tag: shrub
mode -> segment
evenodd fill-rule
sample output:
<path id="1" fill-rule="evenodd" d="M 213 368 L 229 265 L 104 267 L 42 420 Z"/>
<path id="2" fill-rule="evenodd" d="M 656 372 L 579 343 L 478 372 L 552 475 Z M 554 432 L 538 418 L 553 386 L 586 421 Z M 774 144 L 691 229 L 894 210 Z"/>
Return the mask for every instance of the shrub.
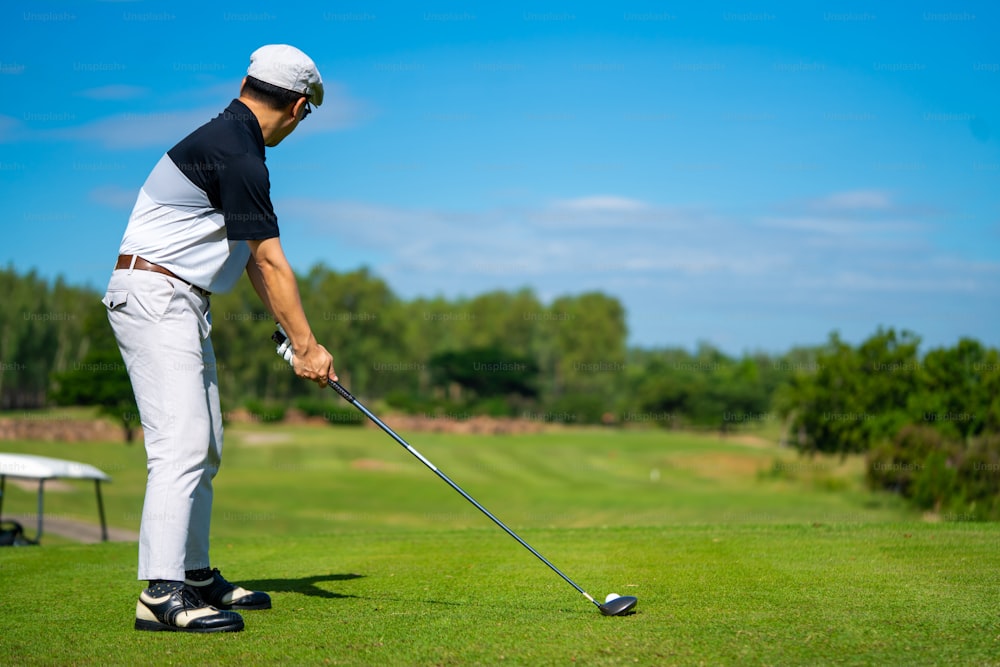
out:
<path id="1" fill-rule="evenodd" d="M 608 407 L 602 394 L 580 392 L 565 394 L 551 403 L 546 411 L 548 421 L 577 424 L 600 424 Z"/>
<path id="2" fill-rule="evenodd" d="M 362 425 L 366 419 L 364 415 L 356 409 L 345 404 L 336 396 L 331 398 L 303 397 L 295 402 L 295 407 L 308 417 L 321 417 L 332 425 L 340 425 L 353 426 Z"/>
<path id="3" fill-rule="evenodd" d="M 897 492 L 921 509 L 937 511 L 945 518 L 968 520 L 1000 520 L 1000 436 L 993 435 L 972 440 L 968 446 L 947 437 L 937 429 L 924 424 L 904 426 L 893 439 L 869 452 L 867 478 L 871 487 Z"/>
<path id="4" fill-rule="evenodd" d="M 900 429 L 896 436 L 870 451 L 868 456 L 867 477 L 871 487 L 893 491 L 907 497 L 911 497 L 913 484 L 918 476 L 923 470 L 926 460 L 930 453 L 944 448 L 944 436 L 934 428 L 924 425 L 908 425 Z"/>
<path id="5" fill-rule="evenodd" d="M 959 508 L 964 514 L 983 519 L 1000 519 L 1000 435 L 995 434 L 975 440 L 964 453 L 957 470 L 962 487 L 963 501 L 964 508 Z"/>
<path id="6" fill-rule="evenodd" d="M 339 426 L 360 426 L 365 423 L 366 417 L 359 411 L 352 407 L 328 405 L 322 416 L 332 425 Z"/>
<path id="7" fill-rule="evenodd" d="M 286 408 L 283 404 L 267 403 L 259 400 L 254 399 L 246 401 L 244 405 L 249 412 L 258 420 L 266 423 L 279 422 L 283 420 L 286 412 Z"/>
<path id="8" fill-rule="evenodd" d="M 327 400 L 313 396 L 299 397 L 295 402 L 295 407 L 307 417 L 323 417 L 333 404 L 333 401 Z"/>

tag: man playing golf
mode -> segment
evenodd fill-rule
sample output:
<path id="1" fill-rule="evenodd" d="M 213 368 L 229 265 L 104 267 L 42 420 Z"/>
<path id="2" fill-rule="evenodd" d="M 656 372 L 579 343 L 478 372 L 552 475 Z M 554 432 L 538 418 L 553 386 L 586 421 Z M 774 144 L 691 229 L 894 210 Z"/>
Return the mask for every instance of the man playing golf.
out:
<path id="1" fill-rule="evenodd" d="M 138 597 L 135 629 L 198 632 L 237 631 L 245 626 L 238 610 L 271 608 L 270 597 L 229 583 L 209 560 L 209 532 L 214 478 L 221 461 L 223 430 L 215 358 L 211 340 L 210 293 L 229 291 L 245 270 L 261 300 L 287 333 L 295 354 L 292 361 L 296 374 L 323 386 L 336 377 L 330 353 L 316 341 L 304 312 L 293 272 L 280 245 L 277 221 L 271 202 L 265 147 L 278 146 L 323 99 L 323 82 L 313 61 L 301 51 L 288 45 L 268 45 L 254 51 L 238 97 L 218 116 L 183 139 L 160 159 L 141 188 L 121 243 L 118 258 L 103 301 L 132 384 L 144 431 L 148 476 L 140 529 L 138 579 L 150 582 Z"/>

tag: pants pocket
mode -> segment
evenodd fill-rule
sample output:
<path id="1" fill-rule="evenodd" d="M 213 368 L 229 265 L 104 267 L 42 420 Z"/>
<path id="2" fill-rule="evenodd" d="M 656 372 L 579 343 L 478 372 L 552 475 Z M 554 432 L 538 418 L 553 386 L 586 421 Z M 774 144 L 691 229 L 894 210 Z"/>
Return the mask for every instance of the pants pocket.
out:
<path id="1" fill-rule="evenodd" d="M 119 309 L 125 306 L 129 294 L 127 290 L 112 290 L 110 288 L 102 299 L 102 302 L 109 311 Z"/>
<path id="2" fill-rule="evenodd" d="M 198 320 L 200 336 L 202 340 L 208 339 L 212 330 L 212 318 L 211 313 L 208 307 L 203 311 L 199 311 L 199 316 Z"/>

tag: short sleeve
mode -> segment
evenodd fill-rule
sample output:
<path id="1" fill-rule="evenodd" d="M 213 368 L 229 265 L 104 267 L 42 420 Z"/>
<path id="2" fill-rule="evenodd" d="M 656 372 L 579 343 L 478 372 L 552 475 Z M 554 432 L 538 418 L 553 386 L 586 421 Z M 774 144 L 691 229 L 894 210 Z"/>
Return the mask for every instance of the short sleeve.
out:
<path id="1" fill-rule="evenodd" d="M 250 155 L 245 154 L 232 157 L 223 164 L 219 174 L 220 199 L 224 216 L 228 240 L 262 240 L 279 236 L 277 220 L 270 197 L 270 186 L 268 169 L 261 159 Z"/>

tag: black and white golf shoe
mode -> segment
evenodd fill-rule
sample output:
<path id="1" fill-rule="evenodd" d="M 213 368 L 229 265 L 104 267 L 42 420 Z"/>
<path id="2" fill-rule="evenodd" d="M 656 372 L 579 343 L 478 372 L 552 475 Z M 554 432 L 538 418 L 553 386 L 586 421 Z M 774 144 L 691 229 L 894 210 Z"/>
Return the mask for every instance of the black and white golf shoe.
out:
<path id="1" fill-rule="evenodd" d="M 237 613 L 230 611 L 222 611 L 206 603 L 195 590 L 188 586 L 184 586 L 159 598 L 153 597 L 145 590 L 140 594 L 136 609 L 135 629 L 149 631 L 171 631 L 204 633 L 219 632 L 234 632 L 243 630 L 244 624 L 242 617 Z"/>
<path id="2" fill-rule="evenodd" d="M 221 575 L 218 569 L 214 567 L 211 578 L 200 581 L 185 578 L 185 584 L 195 590 L 201 596 L 205 603 L 223 610 L 258 610 L 271 608 L 271 599 L 267 593 L 250 591 L 229 582 Z"/>

